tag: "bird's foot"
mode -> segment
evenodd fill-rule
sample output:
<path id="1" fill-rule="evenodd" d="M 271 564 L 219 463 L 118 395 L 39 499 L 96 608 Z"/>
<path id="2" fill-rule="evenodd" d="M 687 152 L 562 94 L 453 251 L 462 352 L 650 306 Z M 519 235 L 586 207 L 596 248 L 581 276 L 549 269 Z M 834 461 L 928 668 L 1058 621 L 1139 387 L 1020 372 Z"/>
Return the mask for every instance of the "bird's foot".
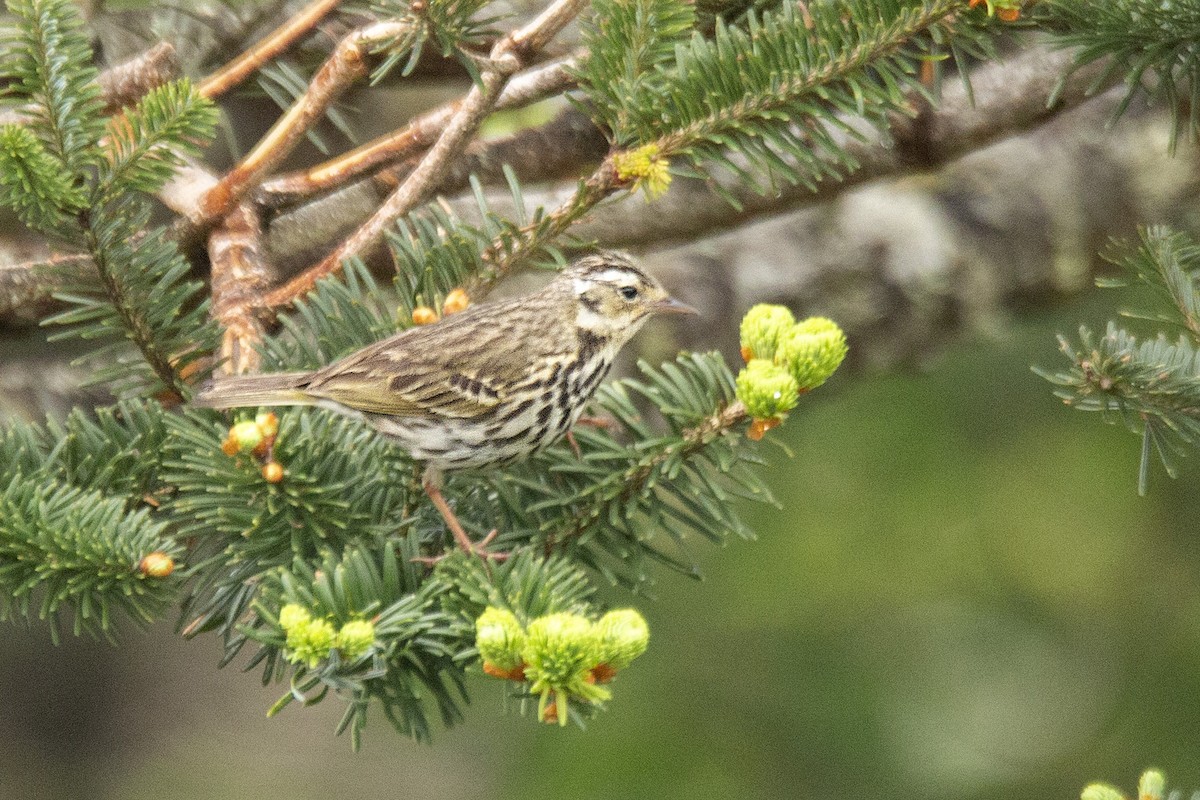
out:
<path id="1" fill-rule="evenodd" d="M 505 562 L 512 554 L 508 552 L 490 552 L 486 547 L 493 541 L 498 534 L 498 529 L 494 529 L 478 542 L 458 540 L 459 549 L 485 561 Z M 432 567 L 450 555 L 450 550 L 434 556 L 425 556 L 413 558 L 413 562 Z"/>

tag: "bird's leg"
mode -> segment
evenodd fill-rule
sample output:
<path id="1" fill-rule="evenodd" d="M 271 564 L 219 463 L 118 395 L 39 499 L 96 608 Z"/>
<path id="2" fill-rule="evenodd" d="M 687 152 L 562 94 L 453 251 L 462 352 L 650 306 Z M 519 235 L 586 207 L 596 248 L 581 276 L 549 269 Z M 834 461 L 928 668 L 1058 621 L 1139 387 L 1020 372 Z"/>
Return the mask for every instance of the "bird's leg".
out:
<path id="1" fill-rule="evenodd" d="M 598 428 L 610 432 L 617 427 L 616 421 L 611 418 L 587 415 L 583 415 L 578 418 L 574 424 L 580 426 Z M 582 458 L 582 452 L 575 438 L 572 430 L 568 430 L 565 436 L 566 440 L 577 458 Z"/>
<path id="2" fill-rule="evenodd" d="M 453 535 L 459 547 L 466 552 L 486 559 L 503 560 L 507 557 L 508 553 L 487 553 L 485 547 L 498 535 L 498 530 L 494 529 L 490 532 L 477 544 L 472 542 L 441 492 L 441 473 L 427 469 L 423 482 L 424 490 L 437 509 Z"/>

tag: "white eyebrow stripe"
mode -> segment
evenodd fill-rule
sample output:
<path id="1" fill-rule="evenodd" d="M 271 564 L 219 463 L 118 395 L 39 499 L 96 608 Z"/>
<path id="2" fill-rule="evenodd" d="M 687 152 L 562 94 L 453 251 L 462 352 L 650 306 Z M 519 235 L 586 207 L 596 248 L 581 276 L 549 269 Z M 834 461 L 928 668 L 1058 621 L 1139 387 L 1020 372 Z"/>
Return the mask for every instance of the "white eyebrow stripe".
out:
<path id="1" fill-rule="evenodd" d="M 602 282 L 615 283 L 625 280 L 633 279 L 634 280 L 640 280 L 639 276 L 635 273 L 629 270 L 620 268 L 609 268 L 595 275 L 595 279 Z"/>

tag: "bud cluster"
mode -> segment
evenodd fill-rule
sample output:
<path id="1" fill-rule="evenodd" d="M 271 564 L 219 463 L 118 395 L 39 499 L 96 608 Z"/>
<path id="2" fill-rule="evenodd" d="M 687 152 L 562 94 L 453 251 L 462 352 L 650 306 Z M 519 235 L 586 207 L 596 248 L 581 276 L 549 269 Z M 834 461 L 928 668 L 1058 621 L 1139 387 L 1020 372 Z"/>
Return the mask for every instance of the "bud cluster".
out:
<path id="1" fill-rule="evenodd" d="M 289 661 L 305 665 L 312 670 L 336 649 L 344 661 L 354 661 L 369 653 L 375 644 L 375 626 L 368 620 L 350 620 L 336 630 L 331 619 L 314 617 L 310 611 L 297 604 L 292 603 L 281 607 L 278 619 L 286 638 L 285 655 Z"/>
<path id="2" fill-rule="evenodd" d="M 570 699 L 592 704 L 603 702 L 611 698 L 611 691 L 603 685 L 645 651 L 649 640 L 648 626 L 640 613 L 633 609 L 612 610 L 593 622 L 581 614 L 562 612 L 540 616 L 524 627 L 510 610 L 488 607 L 476 621 L 476 643 L 486 675 L 529 683 L 529 691 L 539 697 L 538 713 L 540 721 L 566 724 Z"/>
<path id="3" fill-rule="evenodd" d="M 1166 783 L 1164 774 L 1158 769 L 1148 769 L 1142 774 L 1138 785 L 1137 800 L 1162 800 L 1166 795 Z M 1081 794 L 1081 800 L 1127 800 L 1126 796 L 1116 787 L 1103 783 L 1092 783 L 1085 787 Z M 1174 797 L 1177 793 L 1173 792 L 1171 796 Z"/>
<path id="4" fill-rule="evenodd" d="M 253 421 L 248 420 L 235 423 L 230 429 L 222 445 L 222 452 L 232 457 L 242 453 L 250 453 L 262 463 L 261 469 L 264 480 L 270 483 L 278 483 L 282 481 L 285 472 L 283 466 L 274 459 L 274 448 L 278 434 L 278 419 L 275 413 L 268 411 L 259 412 Z"/>
<path id="5" fill-rule="evenodd" d="M 1019 20 L 1024 0 L 970 0 L 969 7 L 985 6 L 987 15 L 996 17 L 1002 21 L 1013 22 Z"/>
<path id="6" fill-rule="evenodd" d="M 800 395 L 823 384 L 841 364 L 848 351 L 844 334 L 837 324 L 825 317 L 813 317 L 797 322 L 788 308 L 779 305 L 759 304 L 750 309 L 744 317 L 740 327 L 741 354 L 747 365 L 737 377 L 736 392 L 753 421 L 748 435 L 755 440 L 761 438 L 764 432 L 782 422 L 797 403 Z"/>
<path id="7" fill-rule="evenodd" d="M 620 180 L 632 184 L 632 190 L 643 190 L 647 200 L 655 199 L 666 192 L 671 182 L 670 164 L 668 159 L 660 155 L 659 145 L 653 143 L 649 143 L 635 149 L 616 153 L 612 158 L 612 164 Z"/>
<path id="8" fill-rule="evenodd" d="M 435 309 L 425 305 L 419 305 L 412 310 L 412 324 L 419 326 L 433 324 L 443 318 L 466 310 L 471 304 L 470 298 L 465 289 L 458 287 L 449 292 L 443 300 L 441 314 Z"/>

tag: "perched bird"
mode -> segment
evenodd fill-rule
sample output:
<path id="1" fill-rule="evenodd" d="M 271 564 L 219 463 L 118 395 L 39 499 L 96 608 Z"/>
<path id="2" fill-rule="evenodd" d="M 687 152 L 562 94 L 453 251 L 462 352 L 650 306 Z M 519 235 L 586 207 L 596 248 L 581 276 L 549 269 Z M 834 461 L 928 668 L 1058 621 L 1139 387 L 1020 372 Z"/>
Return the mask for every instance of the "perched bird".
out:
<path id="1" fill-rule="evenodd" d="M 617 353 L 652 314 L 696 312 L 672 297 L 624 253 L 603 251 L 581 258 L 533 295 L 470 307 L 435 324 L 411 328 L 363 348 L 317 371 L 230 377 L 213 382 L 196 397 L 196 404 L 219 409 L 248 406 L 314 405 L 363 420 L 404 447 L 414 459 L 425 464 L 424 488 L 463 550 L 478 552 L 440 492 L 444 471 L 502 465 L 544 449 L 567 433 L 610 369 Z"/>

